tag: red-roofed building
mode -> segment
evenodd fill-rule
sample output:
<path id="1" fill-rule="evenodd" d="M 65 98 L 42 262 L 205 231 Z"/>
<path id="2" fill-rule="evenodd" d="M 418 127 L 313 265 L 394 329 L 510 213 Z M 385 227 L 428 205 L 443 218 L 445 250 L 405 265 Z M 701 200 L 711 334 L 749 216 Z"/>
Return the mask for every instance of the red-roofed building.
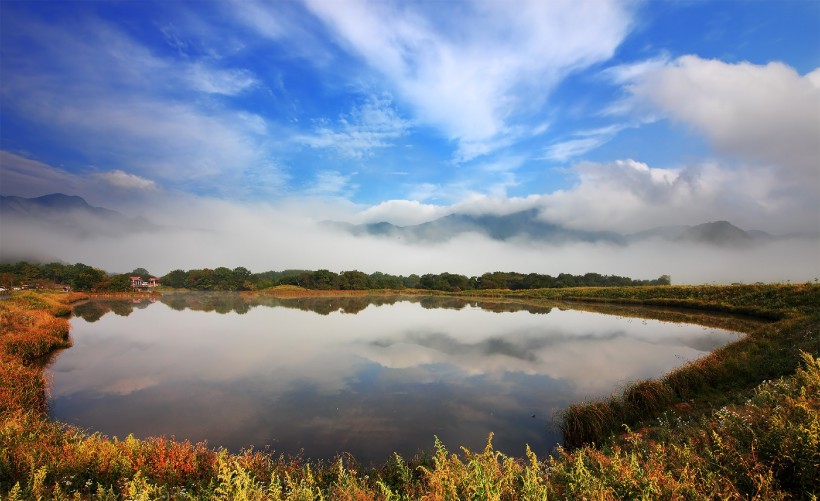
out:
<path id="1" fill-rule="evenodd" d="M 152 277 L 147 280 L 143 280 L 141 277 L 137 276 L 130 277 L 131 283 L 132 288 L 151 288 L 156 287 L 160 285 L 158 278 Z"/>

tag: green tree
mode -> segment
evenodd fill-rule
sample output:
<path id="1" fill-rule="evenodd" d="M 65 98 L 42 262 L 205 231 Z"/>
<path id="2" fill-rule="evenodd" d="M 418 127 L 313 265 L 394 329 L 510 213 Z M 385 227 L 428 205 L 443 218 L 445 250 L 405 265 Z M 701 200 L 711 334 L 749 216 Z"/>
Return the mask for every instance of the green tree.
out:
<path id="1" fill-rule="evenodd" d="M 354 270 L 352 271 L 346 271 L 342 272 L 339 278 L 339 288 L 342 290 L 366 290 L 371 288 L 371 284 L 369 276 L 361 271 Z"/>
<path id="2" fill-rule="evenodd" d="M 669 275 L 662 275 L 662 276 L 655 280 L 656 285 L 671 285 L 671 276 Z"/>
<path id="3" fill-rule="evenodd" d="M 68 281 L 73 289 L 78 290 L 88 291 L 95 289 L 96 285 L 106 279 L 107 275 L 103 271 L 81 263 L 77 263 L 70 267 L 68 274 Z"/>
<path id="4" fill-rule="evenodd" d="M 214 290 L 214 274 L 212 269 L 203 269 L 191 270 L 188 272 L 187 287 L 194 290 Z"/>
<path id="5" fill-rule="evenodd" d="M 339 288 L 338 287 L 339 276 L 328 270 L 322 269 L 313 273 L 311 277 L 312 289 L 323 290 L 331 290 Z"/>
<path id="6" fill-rule="evenodd" d="M 224 291 L 233 291 L 237 289 L 232 271 L 226 267 L 217 267 L 212 271 L 213 290 Z"/>
<path id="7" fill-rule="evenodd" d="M 246 268 L 241 266 L 233 269 L 232 272 L 233 280 L 235 288 L 234 290 L 249 290 L 253 288 L 252 275 L 250 271 Z"/>
<path id="8" fill-rule="evenodd" d="M 167 274 L 159 279 L 162 285 L 175 288 L 185 288 L 187 285 L 188 273 L 180 269 L 176 269 Z"/>
<path id="9" fill-rule="evenodd" d="M 131 286 L 130 275 L 126 274 L 121 274 L 119 275 L 115 275 L 109 278 L 108 283 L 108 290 L 120 292 L 125 292 L 130 290 Z"/>
<path id="10" fill-rule="evenodd" d="M 402 278 L 402 282 L 405 288 L 419 288 L 420 278 L 417 274 L 412 274 Z"/>
<path id="11" fill-rule="evenodd" d="M 144 268 L 140 267 L 135 269 L 134 269 L 129 276 L 138 276 L 144 280 L 148 280 L 153 276 Z"/>

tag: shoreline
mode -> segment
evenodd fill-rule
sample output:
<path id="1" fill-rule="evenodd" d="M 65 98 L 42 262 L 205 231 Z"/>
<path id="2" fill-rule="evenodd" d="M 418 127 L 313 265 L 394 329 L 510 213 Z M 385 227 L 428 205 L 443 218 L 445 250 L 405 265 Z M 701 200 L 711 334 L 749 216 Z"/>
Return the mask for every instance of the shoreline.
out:
<path id="1" fill-rule="evenodd" d="M 383 296 L 448 296 L 465 300 L 546 303 L 572 301 L 572 306 L 623 312 L 639 304 L 676 308 L 658 313 L 691 322 L 700 312 L 745 313 L 767 321 L 745 324 L 745 338 L 655 380 L 636 382 L 606 402 L 581 403 L 570 407 L 563 417 L 565 437 L 573 449 L 560 450 L 558 456 L 541 461 L 532 456 L 510 459 L 508 472 L 494 470 L 496 475 L 513 475 L 519 487 L 528 474 L 539 474 L 539 492 L 570 493 L 555 471 L 570 472 L 572 462 L 602 454 L 619 454 L 621 449 L 648 439 L 658 443 L 658 434 L 681 434 L 687 427 L 642 424 L 669 413 L 685 420 L 707 419 L 717 406 L 738 405 L 763 381 L 800 372 L 801 347 L 815 358 L 820 356 L 820 313 L 815 310 L 820 301 L 820 287 L 813 285 L 784 286 L 667 287 L 638 290 L 597 288 L 526 291 L 494 291 L 483 295 L 396 291 L 322 291 L 292 290 L 242 292 L 285 298 Z M 294 495 L 300 485 L 287 484 L 284 472 L 294 467 L 301 479 L 327 495 L 355 492 L 370 493 L 362 499 L 390 499 L 384 492 L 405 493 L 412 498 L 436 491 L 436 482 L 468 465 L 500 461 L 506 457 L 488 447 L 482 454 L 466 451 L 462 457 L 451 456 L 438 441 L 433 452 L 413 459 L 391 458 L 380 468 L 357 467 L 353 457 L 340 457 L 333 465 L 273 456 L 257 451 L 226 455 L 199 445 L 165 439 L 120 440 L 85 434 L 50 420 L 43 414 L 45 393 L 42 371 L 26 361 L 27 355 L 17 356 L 18 348 L 9 351 L 9 330 L 2 339 L 2 437 L 0 457 L 0 493 L 11 493 L 15 485 L 29 494 L 42 493 L 55 496 L 68 471 L 94 471 L 91 485 L 125 496 L 123 478 L 131 488 L 138 484 L 162 497 L 179 498 L 184 486 L 205 494 L 226 467 L 247 476 L 265 499 L 281 499 L 270 491 L 277 485 Z M 157 297 L 157 293 L 85 294 L 64 295 L 25 291 L 2 303 L 4 318 L 10 318 L 10 306 L 20 315 L 36 312 L 42 326 L 66 324 L 70 304 L 91 298 Z M 41 337 L 50 336 L 57 341 L 48 346 L 37 339 L 29 345 L 48 354 L 70 342 L 67 328 L 44 332 Z M 180 463 L 170 470 L 159 468 L 157 453 L 178 455 Z M 114 478 L 110 463 L 99 463 L 102 452 L 122 458 Z M 64 458 L 92 453 L 98 459 L 81 467 Z M 25 381 L 29 400 L 12 403 L 9 397 L 22 388 Z M 338 472 L 348 476 L 351 484 L 340 487 Z M 625 423 L 639 431 L 623 434 Z M 59 451 L 47 452 L 51 444 L 59 444 Z M 94 490 L 68 490 L 92 495 Z M 41 469 L 46 477 L 35 483 Z"/>

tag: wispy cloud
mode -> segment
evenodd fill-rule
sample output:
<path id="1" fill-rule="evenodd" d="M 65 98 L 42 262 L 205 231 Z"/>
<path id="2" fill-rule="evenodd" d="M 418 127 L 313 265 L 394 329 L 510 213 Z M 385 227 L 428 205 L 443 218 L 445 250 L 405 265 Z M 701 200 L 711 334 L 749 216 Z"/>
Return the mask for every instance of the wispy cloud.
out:
<path id="1" fill-rule="evenodd" d="M 93 176 L 116 188 L 153 191 L 157 189 L 156 183 L 152 180 L 148 179 L 116 169 L 114 170 L 97 173 Z"/>
<path id="2" fill-rule="evenodd" d="M 386 96 L 371 96 L 361 105 L 356 107 L 348 114 L 341 115 L 336 122 L 323 121 L 314 129 L 314 133 L 310 135 L 298 135 L 296 140 L 315 148 L 330 148 L 345 156 L 353 158 L 361 158 L 367 155 L 375 149 L 392 146 L 394 141 L 402 136 L 409 126 L 409 122 L 401 118 L 393 106 L 390 98 Z"/>
<path id="3" fill-rule="evenodd" d="M 666 53 L 661 55 L 651 58 L 635 62 L 626 63 L 613 66 L 607 68 L 600 73 L 602 77 L 618 85 L 630 84 L 643 77 L 647 74 L 665 66 L 669 63 L 670 58 Z"/>
<path id="4" fill-rule="evenodd" d="M 253 86 L 260 84 L 254 75 L 246 69 L 231 69 L 223 70 L 210 68 L 201 63 L 197 63 L 190 66 L 188 70 L 188 77 L 193 88 L 206 93 L 220 94 L 229 96 L 239 94 Z"/>
<path id="5" fill-rule="evenodd" d="M 97 205 L 103 205 L 109 208 L 119 208 L 143 202 L 145 196 L 162 196 L 161 190 L 153 180 L 127 173 L 121 170 L 100 171 L 90 167 L 83 172 L 72 172 L 4 150 L 0 150 L 0 192 L 4 195 L 20 196 L 30 198 L 58 192 L 81 196 L 91 203 Z"/>
<path id="6" fill-rule="evenodd" d="M 563 162 L 569 159 L 577 157 L 594 149 L 606 142 L 606 139 L 601 137 L 585 137 L 572 139 L 552 144 L 545 150 L 545 158 L 552 161 Z"/>
<path id="7" fill-rule="evenodd" d="M 614 136 L 628 126 L 624 124 L 614 124 L 608 126 L 586 130 L 581 130 L 573 133 L 570 139 L 563 140 L 552 144 L 546 148 L 544 156 L 545 159 L 557 162 L 562 162 L 579 157 L 590 151 L 595 149 L 616 137 Z"/>
<path id="8" fill-rule="evenodd" d="M 342 196 L 349 197 L 356 188 L 356 187 L 351 181 L 355 173 L 348 175 L 343 174 L 337 171 L 325 170 L 317 173 L 314 179 L 305 191 L 306 194 L 311 195 L 338 196 Z"/>
<path id="9" fill-rule="evenodd" d="M 228 96 L 240 93 L 257 84 L 255 77 L 246 70 L 217 68 L 206 59 L 178 63 L 155 55 L 116 27 L 97 19 L 85 19 L 79 26 L 57 25 L 25 18 L 15 29 L 39 33 L 33 48 L 40 56 L 36 59 L 28 58 L 19 45 L 4 50 L 3 106 L 48 130 L 91 164 L 115 164 L 126 174 L 158 180 L 186 181 L 218 192 L 225 183 L 225 176 L 238 176 L 246 167 L 268 163 L 265 158 L 267 124 L 261 116 L 221 106 L 218 101 L 190 99 L 191 92 Z"/>
<path id="10" fill-rule="evenodd" d="M 27 197 L 35 197 L 61 191 L 68 191 L 72 193 L 85 193 L 86 181 L 82 177 L 60 168 L 7 151 L 0 150 L 0 191 L 4 195 L 9 195 Z"/>
<path id="11" fill-rule="evenodd" d="M 519 2 L 513 10 L 505 2 L 487 2 L 479 4 L 393 4 L 351 0 L 343 2 L 308 1 L 307 6 L 335 32 L 341 45 L 358 55 L 389 82 L 399 98 L 413 107 L 419 120 L 437 127 L 463 147 L 458 158 L 468 160 L 492 150 L 481 146 L 497 143 L 510 135 L 517 115 L 542 106 L 552 87 L 570 72 L 609 58 L 630 29 L 631 19 L 629 10 L 618 2 Z M 458 24 L 442 24 L 441 19 L 458 19 Z"/>

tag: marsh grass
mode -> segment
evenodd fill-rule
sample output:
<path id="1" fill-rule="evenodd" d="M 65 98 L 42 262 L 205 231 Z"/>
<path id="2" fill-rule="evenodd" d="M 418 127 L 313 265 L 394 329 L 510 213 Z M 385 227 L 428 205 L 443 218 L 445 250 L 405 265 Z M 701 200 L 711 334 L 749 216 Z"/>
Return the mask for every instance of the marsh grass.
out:
<path id="1" fill-rule="evenodd" d="M 731 345 L 719 349 L 707 356 L 690 362 L 657 380 L 643 381 L 630 384 L 618 395 L 614 395 L 607 401 L 572 405 L 564 411 L 559 421 L 567 447 L 577 447 L 586 443 L 600 443 L 608 437 L 619 432 L 623 426 L 640 427 L 644 422 L 652 420 L 668 409 L 675 408 L 686 413 L 708 412 L 715 407 L 745 399 L 761 380 L 777 378 L 794 372 L 802 352 L 820 356 L 820 323 L 816 313 L 813 318 L 799 320 L 791 319 L 780 322 L 775 330 L 778 338 L 773 338 L 770 330 L 772 326 L 751 332 L 747 337 Z"/>
<path id="2" fill-rule="evenodd" d="M 42 414 L 46 409 L 46 388 L 41 369 L 36 363 L 57 349 L 70 346 L 69 331 L 69 322 L 63 317 L 70 314 L 70 309 L 66 304 L 52 296 L 39 295 L 32 292 L 26 292 L 15 295 L 0 302 L 0 413 L 21 410 L 34 410 Z"/>
<path id="3" fill-rule="evenodd" d="M 34 361 L 39 354 L 69 342 L 59 323 L 27 314 L 31 311 L 62 312 L 65 305 L 46 297 L 27 296 L 0 303 L 3 394 L 0 428 L 0 494 L 6 499 L 124 499 L 351 500 L 460 499 L 493 500 L 546 499 L 812 499 L 820 489 L 820 371 L 817 329 L 818 315 L 800 295 L 787 291 L 780 322 L 752 328 L 745 348 L 740 342 L 657 380 L 635 382 L 607 401 L 571 406 L 564 418 L 565 432 L 596 436 L 594 446 L 587 439 L 540 458 L 531 449 L 521 458 L 507 456 L 493 449 L 491 434 L 484 450 L 451 452 L 436 438 L 431 451 L 407 460 L 396 454 L 380 467 L 363 467 L 347 454 L 326 463 L 256 451 L 231 454 L 201 445 L 158 438 L 139 440 L 131 436 L 121 440 L 84 432 L 46 419 L 44 412 L 44 381 Z M 727 388 L 742 388 L 729 402 L 716 403 Z M 755 381 L 756 374 L 785 373 Z M 47 339 L 17 342 L 38 334 Z M 639 427 L 624 426 L 629 420 L 641 422 Z M 679 412 L 682 403 L 688 410 Z"/>

